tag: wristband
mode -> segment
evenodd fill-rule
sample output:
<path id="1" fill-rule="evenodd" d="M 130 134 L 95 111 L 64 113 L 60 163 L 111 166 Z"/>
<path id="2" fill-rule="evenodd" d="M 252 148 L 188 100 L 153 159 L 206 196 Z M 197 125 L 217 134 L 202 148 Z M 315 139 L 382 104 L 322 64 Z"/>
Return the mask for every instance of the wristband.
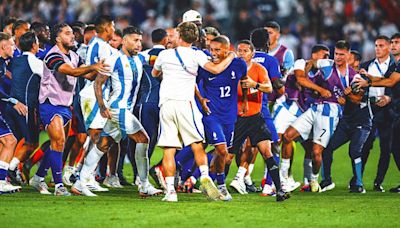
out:
<path id="1" fill-rule="evenodd" d="M 260 85 L 258 82 L 254 88 L 256 89 L 259 89 Z"/>
<path id="2" fill-rule="evenodd" d="M 9 98 L 8 101 L 13 104 L 16 105 L 18 102 L 18 100 L 14 98 Z"/>

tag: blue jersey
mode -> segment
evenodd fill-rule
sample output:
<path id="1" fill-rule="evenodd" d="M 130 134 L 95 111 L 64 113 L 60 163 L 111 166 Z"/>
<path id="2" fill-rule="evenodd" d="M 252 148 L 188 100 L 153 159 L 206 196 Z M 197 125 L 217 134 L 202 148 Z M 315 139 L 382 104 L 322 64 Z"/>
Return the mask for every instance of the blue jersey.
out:
<path id="1" fill-rule="evenodd" d="M 5 109 L 7 102 L 10 97 L 11 81 L 6 75 L 7 69 L 8 68 L 7 64 L 7 60 L 0 57 L 0 111 L 5 111 Z"/>
<path id="2" fill-rule="evenodd" d="M 36 53 L 36 57 L 37 57 L 42 60 L 44 59 L 48 52 L 52 47 L 52 45 L 48 44 L 44 44 L 44 49 L 38 49 L 40 50 Z"/>
<path id="3" fill-rule="evenodd" d="M 238 95 L 238 84 L 240 79 L 247 74 L 247 66 L 245 62 L 241 59 L 235 58 L 229 66 L 222 72 L 218 75 L 215 75 L 203 69 L 199 70 L 199 75 L 203 81 L 203 85 L 204 97 L 210 100 L 208 107 L 210 108 L 211 114 L 218 118 L 219 121 L 223 124 L 228 124 L 236 122 L 238 109 L 238 103 L 237 105 Z"/>

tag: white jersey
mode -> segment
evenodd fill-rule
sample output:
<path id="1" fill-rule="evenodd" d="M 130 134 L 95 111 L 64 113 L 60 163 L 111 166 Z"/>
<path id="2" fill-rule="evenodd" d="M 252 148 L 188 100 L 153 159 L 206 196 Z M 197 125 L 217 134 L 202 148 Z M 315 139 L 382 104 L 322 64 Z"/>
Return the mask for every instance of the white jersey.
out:
<path id="1" fill-rule="evenodd" d="M 143 70 L 143 66 L 142 61 L 143 57 L 138 55 L 137 56 L 129 57 L 127 55 L 119 53 L 113 55 L 104 62 L 109 65 L 112 70 L 108 75 L 111 79 L 111 84 L 112 90 L 109 98 L 107 103 L 109 108 L 114 109 L 132 109 L 133 105 L 136 101 L 142 76 Z"/>
<path id="2" fill-rule="evenodd" d="M 202 50 L 195 50 L 190 47 L 177 47 L 177 51 L 186 69 L 183 67 L 181 62 L 177 56 L 174 49 L 165 50 L 160 53 L 154 65 L 154 69 L 163 72 L 160 88 L 160 100 L 159 105 L 161 106 L 166 100 L 184 100 L 193 101 L 196 82 L 197 71 L 199 66 L 202 67 L 208 62 L 207 56 Z"/>
<path id="3" fill-rule="evenodd" d="M 86 65 L 92 65 L 103 59 L 107 60 L 110 56 L 116 53 L 118 53 L 118 50 L 111 47 L 107 42 L 100 38 L 96 36 L 94 37 L 93 37 L 89 43 L 87 50 L 85 62 Z M 95 82 L 88 80 L 87 79 L 84 88 L 80 91 L 80 96 L 84 98 L 90 98 L 95 99 L 94 89 L 93 84 Z M 103 88 L 103 95 L 104 97 L 108 97 L 109 89 L 104 90 Z M 106 85 L 105 87 L 106 89 L 110 86 Z"/>

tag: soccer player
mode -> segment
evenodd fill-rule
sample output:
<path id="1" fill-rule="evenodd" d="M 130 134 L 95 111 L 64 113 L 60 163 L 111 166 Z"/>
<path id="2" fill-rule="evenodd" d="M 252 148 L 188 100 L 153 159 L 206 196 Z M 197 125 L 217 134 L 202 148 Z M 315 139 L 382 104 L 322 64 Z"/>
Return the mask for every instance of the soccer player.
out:
<path id="1" fill-rule="evenodd" d="M 7 171 L 9 167 L 9 163 L 13 155 L 14 151 L 17 141 L 13 134 L 11 130 L 3 118 L 3 117 L 0 111 L 0 194 L 13 193 L 17 191 L 22 187 L 18 186 L 14 186 L 6 181 L 7 175 Z M 14 43 L 11 35 L 6 33 L 0 32 L 0 52 L 1 60 L 12 58 L 14 49 Z M 16 110 L 20 108 L 21 113 L 25 113 L 25 106 L 21 104 L 19 108 L 15 103 Z M 9 98 L 6 94 L 0 93 L 0 99 L 6 98 L 5 99 Z M 2 77 L 4 77 L 5 71 L 5 67 L 3 64 L 2 69 Z"/>
<path id="2" fill-rule="evenodd" d="M 269 46 L 269 50 L 268 54 L 269 54 L 277 58 L 281 68 L 281 72 L 283 76 L 283 80 L 287 80 L 286 79 L 287 74 L 289 74 L 294 65 L 294 56 L 293 51 L 289 49 L 285 46 L 279 43 L 280 33 L 280 26 L 277 22 L 273 21 L 270 21 L 264 26 L 267 30 L 269 34 L 270 45 Z"/>
<path id="3" fill-rule="evenodd" d="M 22 35 L 30 30 L 30 26 L 29 22 L 22 20 L 16 20 L 18 21 L 14 22 L 12 29 L 12 33 L 14 37 L 15 47 L 16 47 L 14 51 L 13 57 L 16 57 L 21 55 L 22 53 L 19 40 Z"/>
<path id="4" fill-rule="evenodd" d="M 206 49 L 209 50 L 210 50 L 210 44 L 211 40 L 212 40 L 216 37 L 220 35 L 220 33 L 216 28 L 212 27 L 208 27 L 204 28 L 204 29 L 206 36 L 205 45 L 206 43 Z"/>
<path id="5" fill-rule="evenodd" d="M 29 183 L 42 194 L 50 194 L 47 185 L 44 180 L 48 170 L 51 167 L 56 188 L 54 194 L 62 196 L 69 196 L 70 194 L 67 189 L 63 186 L 62 179 L 62 155 L 67 134 L 69 130 L 71 115 L 70 106 L 72 103 L 77 77 L 84 77 L 91 80 L 97 73 L 102 73 L 109 70 L 101 61 L 93 65 L 79 67 L 79 56 L 71 50 L 74 46 L 74 35 L 71 27 L 64 23 L 60 23 L 53 27 L 51 34 L 51 41 L 56 44 L 49 51 L 44 60 L 45 63 L 43 75 L 40 83 L 39 98 L 39 110 L 41 120 L 50 138 L 50 148 L 46 151 L 40 166 L 35 176 L 31 179 Z"/>
<path id="6" fill-rule="evenodd" d="M 287 179 L 289 173 L 290 161 L 293 151 L 287 148 L 288 144 L 292 144 L 294 140 L 300 137 L 304 140 L 308 139 L 312 132 L 313 144 L 313 172 L 311 175 L 310 187 L 312 192 L 320 192 L 321 190 L 318 181 L 319 171 L 322 161 L 322 153 L 324 148 L 328 145 L 330 138 L 335 130 L 342 111 L 342 107 L 346 101 L 347 94 L 344 93 L 346 88 L 352 83 L 356 72 L 348 66 L 347 61 L 350 48 L 348 42 L 342 40 L 335 43 L 335 55 L 333 61 L 324 59 L 314 62 L 315 66 L 321 69 L 315 79 L 316 84 L 328 90 L 333 95 L 329 98 L 321 96 L 315 100 L 313 105 L 296 120 L 285 132 L 283 138 L 281 173 L 282 177 Z M 305 72 L 307 75 L 311 66 Z"/>
<path id="7" fill-rule="evenodd" d="M 351 50 L 350 53 L 348 62 L 349 66 L 353 68 L 354 70 L 358 71 L 359 69 L 359 68 L 362 58 L 361 54 L 357 51 L 355 50 Z"/>
<path id="8" fill-rule="evenodd" d="M 207 157 L 203 147 L 204 136 L 203 125 L 201 121 L 201 115 L 195 103 L 194 99 L 197 71 L 199 66 L 212 73 L 218 74 L 225 70 L 231 62 L 233 58 L 233 54 L 231 54 L 219 64 L 208 62 L 207 57 L 202 51 L 191 49 L 192 43 L 198 39 L 199 35 L 199 31 L 196 25 L 191 22 L 183 22 L 177 28 L 179 33 L 178 48 L 166 50 L 160 53 L 154 65 L 152 73 L 153 77 L 160 77 L 162 74 L 162 81 L 160 87 L 160 128 L 158 145 L 164 149 L 163 168 L 166 178 L 167 192 L 164 201 L 177 201 L 177 197 L 174 185 L 175 164 L 174 157 L 176 150 L 182 148 L 182 143 L 186 146 L 190 145 L 194 154 L 196 163 L 199 167 L 201 174 L 200 182 L 208 196 L 213 199 L 219 199 L 221 195 L 209 176 L 209 171 L 207 163 Z"/>
<path id="9" fill-rule="evenodd" d="M 113 37 L 112 38 L 109 42 L 110 46 L 118 50 L 121 49 L 122 45 L 123 34 L 122 34 L 121 30 L 116 30 L 114 33 Z"/>
<path id="10" fill-rule="evenodd" d="M 16 18 L 12 17 L 8 17 L 6 18 L 5 18 L 4 22 L 4 26 L 2 32 L 9 34 L 11 36 L 13 35 L 12 30 L 13 25 L 17 20 Z"/>
<path id="11" fill-rule="evenodd" d="M 177 31 L 176 32 L 176 28 L 167 28 L 166 30 L 168 38 L 168 43 L 167 41 L 166 48 L 168 49 L 175 48 L 177 47 L 178 37 L 179 35 Z"/>
<path id="12" fill-rule="evenodd" d="M 91 65 L 101 60 L 106 60 L 114 53 L 118 52 L 118 50 L 111 47 L 109 43 L 115 33 L 114 22 L 110 16 L 102 15 L 97 17 L 95 21 L 97 36 L 93 37 L 89 44 L 86 59 L 86 65 Z M 101 132 L 106 122 L 105 118 L 101 116 L 98 104 L 95 98 L 94 90 L 93 86 L 94 82 L 86 80 L 86 84 L 79 94 L 81 98 L 81 106 L 86 128 L 92 144 L 91 145 L 97 144 Z M 93 177 L 90 182 L 85 182 L 92 191 L 108 191 L 108 189 L 100 186 L 93 175 Z M 118 154 L 118 145 L 114 144 L 110 149 L 110 159 L 115 161 Z M 113 170 L 111 180 L 111 186 L 120 186 L 119 180 L 116 175 L 116 170 Z M 106 100 L 108 99 L 110 91 L 110 83 L 108 80 L 103 87 L 104 91 L 103 94 Z M 85 159 L 85 163 L 91 161 Z"/>
<path id="13" fill-rule="evenodd" d="M 39 59 L 43 60 L 47 53 L 50 49 L 52 47 L 50 43 L 50 31 L 49 26 L 43 23 L 39 22 L 33 22 L 30 29 L 34 32 L 37 37 L 39 41 L 39 50 L 37 54 L 36 55 Z"/>
<path id="14" fill-rule="evenodd" d="M 234 134 L 234 138 L 232 146 L 229 150 L 230 153 L 237 155 L 246 138 L 249 138 L 252 147 L 257 147 L 261 154 L 277 189 L 276 200 L 281 201 L 288 199 L 289 195 L 281 189 L 279 173 L 279 168 L 273 157 L 271 150 L 271 135 L 266 126 L 261 113 L 262 99 L 262 92 L 272 92 L 272 86 L 267 73 L 266 69 L 259 64 L 252 61 L 255 49 L 252 43 L 248 40 L 241 40 L 237 46 L 237 53 L 239 57 L 243 58 L 247 66 L 247 77 L 241 80 L 241 86 L 247 90 L 238 89 L 238 108 L 245 111 L 238 112 L 238 118 L 235 124 Z M 236 189 L 239 193 L 243 194 L 247 193 L 243 178 L 248 167 L 248 153 L 242 153 L 240 159 L 240 165 L 235 179 L 231 182 L 230 186 Z"/>
<path id="15" fill-rule="evenodd" d="M 136 142 L 135 158 L 141 183 L 139 187 L 139 194 L 144 197 L 161 194 L 162 191 L 154 188 L 148 180 L 148 172 L 149 160 L 147 154 L 149 140 L 146 132 L 143 128 L 139 121 L 130 111 L 136 101 L 137 96 L 142 75 L 143 66 L 138 54 L 141 49 L 142 33 L 140 30 L 134 27 L 127 27 L 123 32 L 123 40 L 121 53 L 117 53 L 111 56 L 106 62 L 113 70 L 109 74 L 99 75 L 95 81 L 95 93 L 99 106 L 101 114 L 107 121 L 103 130 L 106 136 L 101 136 L 98 143 L 92 149 L 89 153 L 86 159 L 92 161 L 89 163 L 85 163 L 81 171 L 80 179 L 72 186 L 72 193 L 88 196 L 96 196 L 86 186 L 83 182 L 88 180 L 103 155 L 107 152 L 113 141 L 118 142 L 124 137 L 128 137 Z M 111 76 L 111 83 L 113 90 L 106 106 L 104 102 L 102 86 Z"/>
<path id="16" fill-rule="evenodd" d="M 24 138 L 23 146 L 16 152 L 10 164 L 10 178 L 15 180 L 16 175 L 15 170 L 20 162 L 24 162 L 29 158 L 31 154 L 39 145 L 39 125 L 38 102 L 40 80 L 43 74 L 43 62 L 35 56 L 39 49 L 39 42 L 37 36 L 32 32 L 27 32 L 21 36 L 19 40 L 22 53 L 22 55 L 14 58 L 11 69 L 12 78 L 11 85 L 10 96 L 25 106 L 25 110 L 22 113 L 14 108 L 14 104 L 8 105 L 4 114 L 7 122 L 12 130 L 18 141 L 20 141 Z"/>
<path id="17" fill-rule="evenodd" d="M 222 73 L 215 75 L 201 68 L 199 70 L 199 76 L 203 81 L 202 85 L 204 93 L 204 97 L 199 96 L 201 93 L 197 93 L 203 107 L 203 120 L 207 141 L 215 147 L 215 153 L 214 164 L 218 189 L 224 197 L 223 200 L 230 201 L 232 198 L 225 184 L 225 161 L 228 155 L 228 149 L 232 146 L 234 134 L 234 129 L 238 111 L 238 107 L 237 102 L 238 98 L 237 91 L 239 80 L 246 76 L 247 70 L 246 63 L 241 59 L 235 58 L 229 66 Z M 229 41 L 224 36 L 218 36 L 210 41 L 210 49 L 212 56 L 213 62 L 217 64 L 227 58 L 230 45 Z"/>

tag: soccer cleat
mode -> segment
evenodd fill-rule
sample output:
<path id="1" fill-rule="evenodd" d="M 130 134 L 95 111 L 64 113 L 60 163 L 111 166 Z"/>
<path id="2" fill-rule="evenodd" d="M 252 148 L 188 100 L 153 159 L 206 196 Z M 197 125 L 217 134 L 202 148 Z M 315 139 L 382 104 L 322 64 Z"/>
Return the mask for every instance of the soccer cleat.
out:
<path id="1" fill-rule="evenodd" d="M 12 185 L 6 181 L 0 181 L 0 195 L 5 194 L 10 194 L 18 192 L 22 189 L 21 188 L 20 186 L 16 186 Z"/>
<path id="2" fill-rule="evenodd" d="M 224 185 L 220 185 L 218 186 L 218 190 L 219 190 L 222 196 L 221 200 L 224 201 L 231 201 L 232 199 L 232 197 L 229 192 L 225 184 Z"/>
<path id="3" fill-rule="evenodd" d="M 244 184 L 246 185 L 246 191 L 249 193 L 256 193 L 260 191 L 254 184 L 254 183 L 251 185 Z"/>
<path id="4" fill-rule="evenodd" d="M 175 191 L 170 192 L 166 193 L 166 194 L 162 200 L 162 201 L 169 202 L 177 202 L 178 200 L 177 195 Z"/>
<path id="5" fill-rule="evenodd" d="M 276 200 L 277 202 L 281 202 L 290 198 L 290 193 L 286 192 L 281 189 L 282 190 L 279 190 L 276 194 Z"/>
<path id="6" fill-rule="evenodd" d="M 373 190 L 377 192 L 383 192 L 381 193 L 385 192 L 384 187 L 383 189 L 382 185 L 375 183 L 374 184 Z"/>
<path id="7" fill-rule="evenodd" d="M 97 195 L 93 193 L 84 185 L 82 183 L 80 180 L 77 180 L 73 185 L 71 189 L 71 192 L 75 195 L 79 195 L 93 197 L 97 196 Z"/>
<path id="8" fill-rule="evenodd" d="M 70 166 L 68 166 L 64 171 L 64 173 L 62 179 L 63 183 L 68 186 L 72 186 L 73 183 L 72 183 L 70 179 L 71 177 L 74 173 L 74 168 Z"/>
<path id="9" fill-rule="evenodd" d="M 69 193 L 66 187 L 62 186 L 58 187 L 56 187 L 54 194 L 56 196 L 71 196 L 71 195 L 70 191 Z"/>
<path id="10" fill-rule="evenodd" d="M 29 182 L 29 185 L 33 187 L 37 190 L 38 190 L 40 194 L 48 195 L 52 194 L 48 191 L 48 187 L 47 185 L 44 181 L 40 180 L 40 178 L 36 175 L 32 177 Z"/>
<path id="11" fill-rule="evenodd" d="M 276 195 L 275 191 L 272 186 L 268 184 L 264 184 L 264 186 L 261 194 L 259 195 L 264 196 L 274 196 Z"/>
<path id="12" fill-rule="evenodd" d="M 392 188 L 389 190 L 391 193 L 400 193 L 400 184 L 399 186 Z"/>
<path id="13" fill-rule="evenodd" d="M 354 185 L 350 187 L 350 193 L 362 193 L 360 194 L 366 193 L 366 191 L 363 186 L 360 186 Z"/>
<path id="14" fill-rule="evenodd" d="M 114 175 L 109 175 L 111 176 L 107 176 L 103 182 L 104 185 L 111 188 L 123 188 L 123 187 L 120 183 L 118 176 Z"/>
<path id="15" fill-rule="evenodd" d="M 213 182 L 210 177 L 206 176 L 207 177 L 201 177 L 200 180 L 200 190 L 207 195 L 210 199 L 214 200 L 218 200 L 223 198 L 223 197 Z"/>
<path id="16" fill-rule="evenodd" d="M 323 180 L 320 184 L 321 192 L 324 192 L 329 191 L 335 188 L 335 183 L 332 182 L 332 181 Z"/>
<path id="17" fill-rule="evenodd" d="M 132 186 L 132 184 L 128 182 L 124 176 L 122 175 L 118 175 L 120 184 L 123 186 Z"/>
<path id="18" fill-rule="evenodd" d="M 163 191 L 155 188 L 154 186 L 149 183 L 145 184 L 144 184 L 139 187 L 139 195 L 143 198 L 151 196 L 154 196 L 159 195 L 163 193 Z"/>
<path id="19" fill-rule="evenodd" d="M 321 192 L 321 188 L 318 182 L 316 181 L 318 180 L 311 180 L 310 182 L 311 192 Z"/>
<path id="20" fill-rule="evenodd" d="M 23 181 L 21 175 L 20 176 L 20 172 L 17 168 L 16 170 L 8 170 L 8 176 L 11 184 L 16 185 L 22 185 Z"/>
<path id="21" fill-rule="evenodd" d="M 156 174 L 157 180 L 160 185 L 160 187 L 164 189 L 165 190 L 167 189 L 164 175 L 163 174 L 162 166 L 161 165 L 154 168 Z"/>
<path id="22" fill-rule="evenodd" d="M 239 193 L 242 194 L 248 194 L 248 192 L 246 190 L 246 186 L 243 179 L 242 179 L 235 177 L 232 181 L 230 185 L 233 188 Z"/>
<path id="23" fill-rule="evenodd" d="M 86 182 L 84 180 L 83 183 L 84 184 L 88 187 L 90 191 L 99 192 L 108 192 L 109 190 L 110 189 L 101 187 L 99 183 L 95 180 L 94 175 L 90 180 Z"/>
<path id="24" fill-rule="evenodd" d="M 281 182 L 282 188 L 285 192 L 291 192 L 298 188 L 301 184 L 299 182 L 295 182 L 293 178 L 291 177 L 287 178 L 281 178 Z"/>

